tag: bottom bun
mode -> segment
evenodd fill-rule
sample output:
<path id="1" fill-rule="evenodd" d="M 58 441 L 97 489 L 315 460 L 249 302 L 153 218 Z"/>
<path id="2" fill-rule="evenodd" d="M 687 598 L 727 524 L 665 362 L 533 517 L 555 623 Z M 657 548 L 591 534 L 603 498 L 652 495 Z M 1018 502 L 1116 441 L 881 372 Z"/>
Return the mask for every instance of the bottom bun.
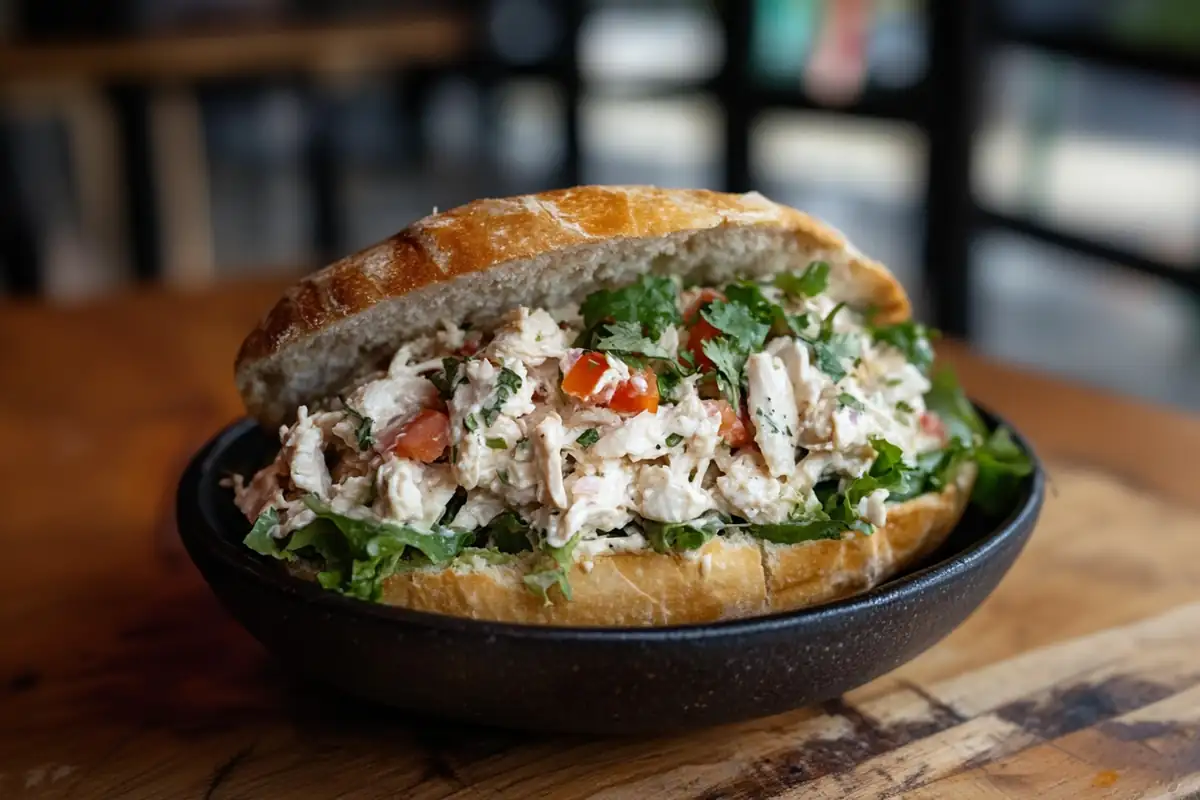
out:
<path id="1" fill-rule="evenodd" d="M 528 565 L 520 561 L 505 564 L 461 563 L 449 568 L 416 570 L 392 575 L 384 581 L 381 602 L 411 609 L 486 620 L 548 625 L 635 627 L 711 622 L 799 608 L 839 599 L 868 589 L 921 561 L 939 547 L 962 516 L 974 478 L 974 465 L 967 464 L 948 488 L 889 507 L 887 524 L 870 535 L 856 534 L 849 538 L 779 546 L 743 535 L 715 537 L 696 551 L 666 555 L 650 551 L 602 555 L 570 568 L 571 601 L 552 588 L 549 603 L 529 591 L 522 579 Z"/>

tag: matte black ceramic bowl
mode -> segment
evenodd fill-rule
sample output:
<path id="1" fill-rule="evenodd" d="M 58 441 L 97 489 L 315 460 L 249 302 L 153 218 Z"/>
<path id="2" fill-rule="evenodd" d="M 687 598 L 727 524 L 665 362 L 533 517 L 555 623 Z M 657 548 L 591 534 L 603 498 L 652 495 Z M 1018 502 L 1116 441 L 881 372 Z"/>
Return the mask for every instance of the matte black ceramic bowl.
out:
<path id="1" fill-rule="evenodd" d="M 956 628 L 998 584 L 1030 536 L 1043 501 L 1044 474 L 1040 463 L 1025 482 L 1017 504 L 1002 518 L 984 518 L 971 509 L 937 554 L 924 565 L 862 595 L 814 608 L 722 623 L 642 629 L 562 628 L 483 622 L 378 605 L 345 597 L 284 573 L 276 562 L 253 553 L 240 543 L 248 528 L 219 479 L 232 472 L 251 473 L 270 459 L 278 444 L 248 420 L 221 431 L 193 460 L 182 478 L 178 496 L 178 524 L 186 549 L 227 609 L 282 662 L 353 695 L 418 712 L 504 727 L 596 733 L 651 733 L 705 726 L 770 715 L 831 699 L 910 660 Z"/>

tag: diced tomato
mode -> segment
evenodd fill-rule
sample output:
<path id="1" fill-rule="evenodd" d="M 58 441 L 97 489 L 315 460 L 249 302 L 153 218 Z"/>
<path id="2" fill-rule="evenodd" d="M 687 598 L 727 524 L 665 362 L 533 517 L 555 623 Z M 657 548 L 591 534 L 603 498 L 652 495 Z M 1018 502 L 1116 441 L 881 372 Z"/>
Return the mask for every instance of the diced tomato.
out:
<path id="1" fill-rule="evenodd" d="M 430 409 L 425 409 L 420 412 L 402 428 L 396 437 L 391 449 L 397 456 L 426 463 L 433 462 L 442 456 L 450 442 L 450 428 L 448 416 L 443 412 Z"/>
<path id="2" fill-rule="evenodd" d="M 687 337 L 686 348 L 692 355 L 694 364 L 700 371 L 706 371 L 712 369 L 713 363 L 703 351 L 703 342 L 721 336 L 721 331 L 705 320 L 701 318 L 689 329 Z"/>
<path id="3" fill-rule="evenodd" d="M 583 354 L 570 368 L 564 377 L 562 384 L 563 391 L 569 396 L 585 400 L 590 398 L 595 392 L 608 366 L 607 358 L 603 353 L 590 351 Z"/>
<path id="4" fill-rule="evenodd" d="M 926 411 L 921 414 L 919 424 L 922 431 L 926 434 L 935 437 L 941 442 L 945 443 L 947 439 L 947 434 L 944 423 L 936 414 Z"/>
<path id="5" fill-rule="evenodd" d="M 657 377 L 653 371 L 647 367 L 637 371 L 627 380 L 618 385 L 607 405 L 611 410 L 621 413 L 638 413 L 642 411 L 656 412 L 659 404 L 659 394 L 657 384 Z"/>
<path id="6" fill-rule="evenodd" d="M 691 325 L 698 317 L 700 309 L 707 304 L 715 300 L 726 300 L 725 296 L 718 290 L 705 288 L 693 300 L 689 305 L 683 316 L 685 324 Z"/>
<path id="7" fill-rule="evenodd" d="M 718 410 L 721 416 L 719 434 L 731 447 L 736 448 L 744 446 L 751 442 L 750 427 L 747 420 L 736 412 L 727 400 L 704 400 L 705 407 Z"/>
<path id="8" fill-rule="evenodd" d="M 690 304 L 684 315 L 684 321 L 688 328 L 685 344 L 685 349 L 692 354 L 694 364 L 700 371 L 712 370 L 713 364 L 703 351 L 703 342 L 721 335 L 720 331 L 700 316 L 700 312 L 703 307 L 714 300 L 725 300 L 725 296 L 720 292 L 714 289 L 703 289 Z"/>

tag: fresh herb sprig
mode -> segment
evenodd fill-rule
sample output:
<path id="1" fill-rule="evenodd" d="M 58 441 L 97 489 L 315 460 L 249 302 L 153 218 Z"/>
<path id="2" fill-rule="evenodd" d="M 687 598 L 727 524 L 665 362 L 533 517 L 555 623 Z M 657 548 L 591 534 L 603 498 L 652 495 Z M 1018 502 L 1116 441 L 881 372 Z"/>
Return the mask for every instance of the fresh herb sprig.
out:
<path id="1" fill-rule="evenodd" d="M 366 451 L 375 445 L 375 439 L 373 433 L 374 422 L 372 418 L 365 415 L 350 405 L 343 397 L 339 397 L 342 403 L 345 412 L 355 424 L 355 436 L 359 451 Z"/>

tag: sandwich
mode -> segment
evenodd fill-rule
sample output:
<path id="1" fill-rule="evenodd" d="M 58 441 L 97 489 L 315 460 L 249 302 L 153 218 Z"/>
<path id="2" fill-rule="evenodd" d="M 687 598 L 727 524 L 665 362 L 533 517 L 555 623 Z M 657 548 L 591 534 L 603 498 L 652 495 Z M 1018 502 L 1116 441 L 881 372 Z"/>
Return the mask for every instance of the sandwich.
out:
<path id="1" fill-rule="evenodd" d="M 894 276 L 817 219 L 758 195 L 636 187 L 586 187 L 475 202 L 421 219 L 396 235 L 301 279 L 243 341 L 234 375 L 248 413 L 280 437 L 278 455 L 252 475 L 231 476 L 232 499 L 250 524 L 244 545 L 331 592 L 426 612 L 525 624 L 629 627 L 703 623 L 813 606 L 861 592 L 919 563 L 939 547 L 973 500 L 989 512 L 1003 511 L 1031 464 L 1006 430 L 989 431 L 948 372 L 934 370 L 933 333 L 912 319 L 910 301 Z"/>

